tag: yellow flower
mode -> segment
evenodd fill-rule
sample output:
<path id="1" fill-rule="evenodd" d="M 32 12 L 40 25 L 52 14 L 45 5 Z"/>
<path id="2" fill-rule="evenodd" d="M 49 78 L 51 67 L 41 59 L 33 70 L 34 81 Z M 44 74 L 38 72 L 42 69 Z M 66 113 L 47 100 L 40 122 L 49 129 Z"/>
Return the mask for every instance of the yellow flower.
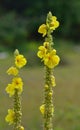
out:
<path id="1" fill-rule="evenodd" d="M 49 26 L 51 30 L 55 30 L 59 25 L 59 21 L 58 23 L 56 16 L 52 16 L 51 22 Z"/>
<path id="2" fill-rule="evenodd" d="M 40 58 L 44 58 L 45 54 L 46 54 L 47 50 L 44 46 L 40 46 L 39 49 L 39 50 L 37 54 L 38 57 Z"/>
<path id="3" fill-rule="evenodd" d="M 5 118 L 6 122 L 9 122 L 9 124 L 13 124 L 14 123 L 14 119 L 15 113 L 13 109 L 8 109 L 8 114 Z"/>
<path id="4" fill-rule="evenodd" d="M 13 84 L 8 84 L 7 88 L 6 86 L 6 91 L 9 95 L 10 97 L 14 95 L 15 93 L 15 89 L 17 89 L 20 94 L 23 90 L 23 83 L 21 78 L 17 77 L 15 78 L 13 78 L 12 83 Z"/>
<path id="5" fill-rule="evenodd" d="M 45 109 L 45 105 L 44 104 L 40 106 L 40 111 L 42 114 L 43 115 L 44 115 Z"/>
<path id="6" fill-rule="evenodd" d="M 49 54 L 48 52 L 44 58 L 44 64 L 50 68 L 54 68 L 55 66 L 59 64 L 60 59 L 58 55 L 55 55 L 54 51 L 52 50 Z"/>
<path id="7" fill-rule="evenodd" d="M 6 91 L 9 95 L 10 97 L 14 95 L 15 91 L 14 85 L 12 84 L 8 84 L 7 88 L 6 86 Z"/>
<path id="8" fill-rule="evenodd" d="M 24 66 L 27 62 L 27 61 L 24 57 L 24 56 L 19 54 L 19 56 L 18 54 L 15 58 L 15 63 L 16 67 L 20 68 Z"/>
<path id="9" fill-rule="evenodd" d="M 54 88 L 56 86 L 55 79 L 55 78 L 52 74 L 51 79 L 51 83 Z"/>
<path id="10" fill-rule="evenodd" d="M 23 90 L 23 83 L 21 78 L 19 77 L 17 77 L 12 80 L 12 84 L 14 87 L 14 88 L 18 90 L 20 94 Z"/>
<path id="11" fill-rule="evenodd" d="M 47 33 L 47 28 L 46 24 L 43 24 L 39 27 L 38 32 L 44 35 L 41 35 L 44 37 Z"/>
<path id="12" fill-rule="evenodd" d="M 12 66 L 13 67 L 10 67 L 7 71 L 8 75 L 12 75 L 16 76 L 18 73 L 18 69 L 17 68 Z"/>

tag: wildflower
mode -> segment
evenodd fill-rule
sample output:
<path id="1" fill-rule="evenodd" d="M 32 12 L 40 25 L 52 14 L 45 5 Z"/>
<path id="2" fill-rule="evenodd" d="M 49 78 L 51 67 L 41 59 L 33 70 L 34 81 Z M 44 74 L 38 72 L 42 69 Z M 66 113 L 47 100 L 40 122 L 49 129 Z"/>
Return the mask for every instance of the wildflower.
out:
<path id="1" fill-rule="evenodd" d="M 14 105 L 13 109 L 8 109 L 8 114 L 5 118 L 6 121 L 10 123 L 8 124 L 12 124 L 14 125 L 14 129 L 17 130 L 24 130 L 24 128 L 25 127 L 21 126 L 21 118 L 22 114 L 21 109 L 21 94 L 23 90 L 23 83 L 21 78 L 17 76 L 19 75 L 18 74 L 21 67 L 22 68 L 27 62 L 27 61 L 23 55 L 19 54 L 19 51 L 16 49 L 14 53 L 15 59 L 15 65 L 16 67 L 13 66 L 8 69 L 7 71 L 8 75 L 12 75 L 15 77 L 12 79 L 12 83 L 7 85 L 6 89 L 5 89 L 6 91 L 9 95 L 11 97 L 13 96 L 14 101 Z"/>
<path id="2" fill-rule="evenodd" d="M 47 53 L 44 59 L 44 64 L 48 66 L 49 68 L 53 68 L 57 65 L 59 64 L 60 59 L 58 55 L 54 55 L 54 51 L 49 52 L 51 53 Z"/>
<path id="3" fill-rule="evenodd" d="M 47 50 L 44 46 L 40 46 L 39 49 L 38 54 L 37 52 L 37 56 L 40 58 L 43 58 L 46 54 Z"/>
<path id="4" fill-rule="evenodd" d="M 52 16 L 50 25 L 49 26 L 51 30 L 55 30 L 59 25 L 59 21 L 58 23 L 56 16 Z"/>
<path id="5" fill-rule="evenodd" d="M 15 89 L 17 89 L 19 92 L 20 94 L 23 90 L 23 83 L 21 78 L 19 77 L 15 77 L 12 81 L 12 85 L 13 85 Z"/>
<path id="6" fill-rule="evenodd" d="M 41 35 L 44 37 L 47 33 L 47 28 L 46 24 L 43 24 L 39 27 L 38 32 L 44 35 Z"/>
<path id="7" fill-rule="evenodd" d="M 45 105 L 44 104 L 40 106 L 40 111 L 42 114 L 43 115 L 44 115 L 45 109 Z"/>
<path id="8" fill-rule="evenodd" d="M 43 24 L 39 27 L 38 32 L 44 35 L 41 35 L 44 37 L 46 34 L 45 43 L 44 41 L 43 46 L 39 47 L 39 51 L 38 51 L 37 55 L 39 58 L 43 58 L 42 61 L 44 62 L 45 68 L 45 79 L 44 94 L 44 104 L 40 106 L 40 110 L 44 118 L 44 127 L 43 129 L 47 130 L 51 130 L 53 129 L 52 124 L 53 121 L 52 120 L 53 115 L 54 111 L 53 102 L 53 88 L 56 84 L 55 82 L 55 78 L 52 73 L 53 73 L 53 70 L 56 65 L 58 65 L 58 64 L 60 60 L 59 56 L 57 54 L 56 56 L 56 51 L 57 50 L 53 49 L 54 42 L 53 44 L 53 38 L 51 34 L 59 25 L 59 22 L 57 21 L 57 17 L 52 15 L 52 14 L 50 11 L 47 16 L 46 23 L 47 24 Z"/>
<path id="9" fill-rule="evenodd" d="M 17 68 L 12 66 L 13 67 L 10 67 L 7 71 L 8 75 L 12 75 L 16 76 L 18 73 L 18 69 Z"/>
<path id="10" fill-rule="evenodd" d="M 24 56 L 20 54 L 16 56 L 15 59 L 15 63 L 16 67 L 21 68 L 27 63 L 27 61 L 24 57 Z"/>
<path id="11" fill-rule="evenodd" d="M 10 97 L 14 95 L 15 91 L 14 85 L 12 84 L 8 84 L 7 88 L 6 86 L 6 91 L 9 95 Z"/>
<path id="12" fill-rule="evenodd" d="M 13 109 L 8 109 L 8 114 L 5 118 L 6 122 L 9 122 L 9 124 L 13 124 L 14 122 L 15 113 Z"/>

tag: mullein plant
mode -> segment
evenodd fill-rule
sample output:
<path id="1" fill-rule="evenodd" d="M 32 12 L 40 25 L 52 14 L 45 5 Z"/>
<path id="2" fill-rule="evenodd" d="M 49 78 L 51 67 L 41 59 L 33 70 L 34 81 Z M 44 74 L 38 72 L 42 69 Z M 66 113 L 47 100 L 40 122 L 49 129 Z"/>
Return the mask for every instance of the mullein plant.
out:
<path id="1" fill-rule="evenodd" d="M 6 92 L 10 95 L 8 96 L 13 98 L 13 108 L 9 109 L 8 108 L 8 113 L 6 117 L 5 118 L 6 122 L 10 123 L 9 124 L 9 125 L 13 125 L 13 130 L 24 130 L 24 128 L 21 124 L 21 118 L 22 114 L 21 107 L 21 96 L 23 89 L 23 82 L 21 77 L 20 76 L 19 72 L 21 68 L 25 65 L 26 65 L 27 61 L 25 57 L 21 54 L 20 55 L 18 50 L 15 50 L 14 55 L 14 65 L 10 67 L 7 71 L 8 76 L 9 75 L 12 75 L 12 77 L 13 75 L 12 82 L 8 84 L 5 90 L 6 90 Z"/>
<path id="2" fill-rule="evenodd" d="M 46 38 L 45 39 L 43 43 L 43 45 L 39 46 L 38 50 L 37 55 L 41 60 L 44 64 L 45 70 L 45 78 L 44 93 L 44 99 L 42 105 L 40 106 L 40 110 L 43 116 L 43 130 L 53 130 L 53 118 L 54 112 L 53 97 L 53 87 L 57 86 L 56 85 L 55 78 L 53 74 L 53 71 L 55 67 L 59 64 L 60 59 L 58 55 L 57 56 L 56 51 L 53 47 L 54 43 L 53 44 L 53 39 L 52 34 L 57 27 L 59 26 L 59 22 L 57 20 L 56 16 L 53 16 L 51 12 L 50 12 L 47 14 L 46 23 L 41 25 L 38 30 L 39 33 L 43 35 L 41 36 Z"/>

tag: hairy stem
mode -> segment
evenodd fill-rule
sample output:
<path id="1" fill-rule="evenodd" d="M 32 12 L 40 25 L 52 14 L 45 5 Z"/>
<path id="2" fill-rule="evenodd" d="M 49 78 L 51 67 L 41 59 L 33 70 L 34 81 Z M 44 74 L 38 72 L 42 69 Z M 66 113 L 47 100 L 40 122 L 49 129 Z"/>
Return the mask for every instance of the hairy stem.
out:
<path id="1" fill-rule="evenodd" d="M 21 114 L 22 116 L 21 109 L 21 101 L 19 93 L 18 95 L 18 91 L 19 90 L 15 89 L 14 102 L 14 109 L 15 115 L 14 126 L 14 130 L 19 130 L 19 128 L 21 124 Z"/>

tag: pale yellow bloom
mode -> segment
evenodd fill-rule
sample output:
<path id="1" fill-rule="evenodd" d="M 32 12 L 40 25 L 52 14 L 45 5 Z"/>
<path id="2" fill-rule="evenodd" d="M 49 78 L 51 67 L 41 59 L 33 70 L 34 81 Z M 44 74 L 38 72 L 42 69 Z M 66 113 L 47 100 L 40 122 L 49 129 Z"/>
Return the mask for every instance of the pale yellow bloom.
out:
<path id="1" fill-rule="evenodd" d="M 15 77 L 12 81 L 12 85 L 13 85 L 15 89 L 17 89 L 19 92 L 20 94 L 23 90 L 23 83 L 21 78 L 19 77 Z"/>
<path id="2" fill-rule="evenodd" d="M 19 54 L 19 56 L 18 54 L 15 58 L 15 63 L 16 67 L 20 68 L 24 66 L 27 62 L 26 58 L 24 58 L 24 56 Z"/>
<path id="3" fill-rule="evenodd" d="M 54 51 L 52 50 L 49 54 L 48 52 L 44 58 L 44 64 L 50 68 L 54 68 L 55 66 L 59 64 L 60 59 L 58 55 L 55 55 Z"/>
<path id="4" fill-rule="evenodd" d="M 7 88 L 6 86 L 6 91 L 9 95 L 10 97 L 14 95 L 15 93 L 15 86 L 12 84 L 8 84 Z"/>
<path id="5" fill-rule="evenodd" d="M 44 57 L 46 54 L 47 50 L 44 46 L 40 46 L 39 49 L 38 53 L 37 54 L 38 57 L 40 58 L 44 58 Z"/>
<path id="6" fill-rule="evenodd" d="M 13 109 L 8 109 L 8 114 L 5 118 L 6 122 L 9 122 L 9 124 L 13 124 L 14 122 L 15 113 Z"/>
<path id="7" fill-rule="evenodd" d="M 10 67 L 7 71 L 8 75 L 12 75 L 16 76 L 18 73 L 18 69 L 17 68 L 12 66 L 13 67 Z"/>
<path id="8" fill-rule="evenodd" d="M 41 35 L 44 37 L 47 33 L 47 28 L 46 24 L 43 24 L 39 27 L 38 32 L 44 35 Z"/>

